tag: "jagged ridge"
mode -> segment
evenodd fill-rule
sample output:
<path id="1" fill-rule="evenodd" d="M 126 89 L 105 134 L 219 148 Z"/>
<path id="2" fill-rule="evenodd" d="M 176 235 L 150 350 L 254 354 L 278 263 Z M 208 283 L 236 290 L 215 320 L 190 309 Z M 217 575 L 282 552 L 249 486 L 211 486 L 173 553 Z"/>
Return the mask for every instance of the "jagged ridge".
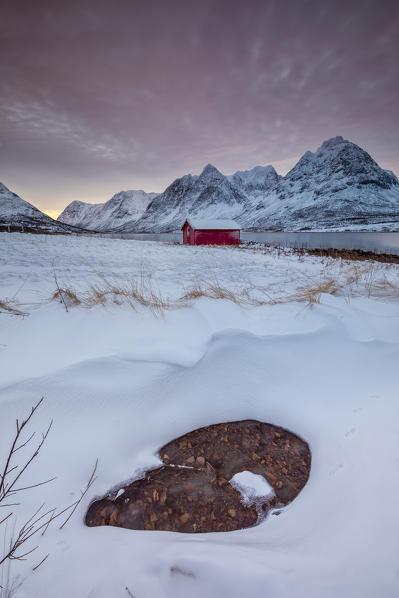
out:
<path id="1" fill-rule="evenodd" d="M 72 225 L 103 232 L 117 228 L 127 222 L 133 223 L 140 218 L 149 204 L 157 195 L 156 193 L 147 193 L 141 190 L 131 190 L 127 191 L 122 191 L 116 194 L 109 200 L 102 204 L 91 204 L 79 201 L 74 201 L 65 208 L 58 218 L 58 221 Z"/>
<path id="2" fill-rule="evenodd" d="M 162 232 L 178 230 L 188 215 L 204 218 L 235 218 L 246 230 L 290 230 L 329 229 L 347 227 L 354 229 L 374 222 L 378 224 L 382 222 L 399 223 L 399 181 L 392 172 L 381 169 L 366 151 L 339 136 L 325 141 L 315 153 L 307 151 L 285 177 L 278 175 L 273 166 L 259 166 L 247 171 L 239 171 L 229 176 L 225 176 L 210 164 L 206 166 L 200 176 L 186 175 L 176 180 L 150 204 L 143 216 L 136 223 L 129 222 L 119 228 L 118 232 Z"/>

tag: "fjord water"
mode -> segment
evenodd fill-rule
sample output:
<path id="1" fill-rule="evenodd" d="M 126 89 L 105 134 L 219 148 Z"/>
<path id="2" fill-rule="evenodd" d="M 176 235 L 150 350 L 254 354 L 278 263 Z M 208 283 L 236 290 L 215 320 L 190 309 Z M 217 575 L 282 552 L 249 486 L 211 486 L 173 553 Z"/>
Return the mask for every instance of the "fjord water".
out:
<path id="1" fill-rule="evenodd" d="M 241 241 L 249 241 L 269 244 L 273 246 L 300 248 L 310 248 L 356 249 L 386 253 L 399 254 L 399 232 L 393 232 L 248 232 L 242 231 L 241 236 Z M 105 236 L 139 240 L 171 242 L 182 242 L 182 232 L 172 232 L 170 233 L 155 233 L 125 234 L 121 235 L 111 234 Z"/>
<path id="2" fill-rule="evenodd" d="M 390 253 L 399 253 L 399 233 L 361 232 L 265 232 L 258 233 L 243 232 L 241 236 L 243 241 L 252 241 L 287 247 L 315 249 L 313 248 L 358 249 L 366 251 L 370 251 Z"/>

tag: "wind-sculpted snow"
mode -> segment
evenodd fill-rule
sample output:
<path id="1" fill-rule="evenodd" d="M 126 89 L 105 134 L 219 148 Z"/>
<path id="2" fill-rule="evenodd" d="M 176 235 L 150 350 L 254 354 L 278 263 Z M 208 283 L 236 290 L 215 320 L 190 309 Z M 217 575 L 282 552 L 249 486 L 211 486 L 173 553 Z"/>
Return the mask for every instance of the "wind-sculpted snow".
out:
<path id="1" fill-rule="evenodd" d="M 122 225 L 126 222 L 134 222 L 140 218 L 149 204 L 157 195 L 156 193 L 147 193 L 141 190 L 130 190 L 128 191 L 122 191 L 114 195 L 110 200 L 103 204 L 91 204 L 79 201 L 74 201 L 65 208 L 58 218 L 58 221 L 91 230 L 102 231 L 114 229 Z"/>
<path id="2" fill-rule="evenodd" d="M 17 297 L 30 310 L 27 317 L 0 315 L 0 454 L 5 454 L 17 417 L 24 415 L 44 394 L 46 398 L 32 429 L 39 434 L 53 418 L 55 423 L 25 485 L 57 476 L 51 483 L 26 491 L 21 505 L 15 507 L 17 524 L 28 519 L 45 500 L 47 508 L 66 506 L 80 494 L 98 457 L 97 478 L 66 527 L 60 531 L 56 524 L 28 547 L 40 546 L 25 560 L 11 562 L 11 577 L 24 580 L 17 598 L 128 598 L 127 586 L 135 598 L 266 598 L 393 598 L 399 595 L 398 430 L 399 305 L 392 297 L 372 299 L 365 288 L 361 296 L 323 294 L 321 301 L 306 309 L 303 303 L 278 303 L 249 308 L 226 300 L 199 299 L 189 307 L 166 312 L 162 318 L 126 305 L 76 307 L 66 312 L 62 303 L 45 301 L 54 289 L 54 264 L 61 284 L 86 289 L 101 275 L 120 285 L 129 277 L 153 276 L 154 284 L 164 296 L 178 296 L 195 281 L 217 280 L 230 289 L 250 283 L 271 293 L 294 293 L 301 285 L 337 278 L 355 266 L 341 261 L 248 249 L 186 246 L 93 237 L 27 235 L 2 233 L 0 257 L 1 297 Z M 308 442 L 312 452 L 312 469 L 308 483 L 289 506 L 272 514 L 256 527 L 227 534 L 201 534 L 193 538 L 181 534 L 134 531 L 113 527 L 87 528 L 83 520 L 90 503 L 123 481 L 131 482 L 147 470 L 161 465 L 157 450 L 171 440 L 200 427 L 247 418 L 270 422 L 295 433 Z M 397 265 L 376 271 L 398 283 Z M 35 571 L 31 570 L 49 553 L 47 560 Z"/>

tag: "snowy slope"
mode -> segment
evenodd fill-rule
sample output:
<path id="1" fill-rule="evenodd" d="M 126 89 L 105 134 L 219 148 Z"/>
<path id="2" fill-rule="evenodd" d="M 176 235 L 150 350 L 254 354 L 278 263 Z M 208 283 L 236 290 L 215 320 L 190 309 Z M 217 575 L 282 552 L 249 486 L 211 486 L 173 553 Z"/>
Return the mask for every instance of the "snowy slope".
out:
<path id="1" fill-rule="evenodd" d="M 233 290 L 250 283 L 273 294 L 292 293 L 304 284 L 353 274 L 353 263 L 245 249 L 194 247 L 99 238 L 4 234 L 0 242 L 0 298 L 15 296 L 22 303 L 36 302 L 28 317 L 0 316 L 0 464 L 6 452 L 16 417 L 22 417 L 41 396 L 47 397 L 29 430 L 39 435 L 53 417 L 53 427 L 25 485 L 57 476 L 53 482 L 24 493 L 21 505 L 15 508 L 20 521 L 26 520 L 40 505 L 64 507 L 81 494 L 96 459 L 100 460 L 97 479 L 65 528 L 52 525 L 25 561 L 11 563 L 11 580 L 19 575 L 22 585 L 12 598 L 128 598 L 129 593 L 137 598 L 266 598 L 393 598 L 399 595 L 399 520 L 397 514 L 399 446 L 397 365 L 399 358 L 399 305 L 391 297 L 369 298 L 366 284 L 370 279 L 365 262 L 358 266 L 366 270 L 355 290 L 364 296 L 323 295 L 320 303 L 307 310 L 302 303 L 278 303 L 256 307 L 242 306 L 226 300 L 198 299 L 190 307 L 175 309 L 157 318 L 145 308 L 134 310 L 126 304 L 88 309 L 78 307 L 66 312 L 62 304 L 46 301 L 54 289 L 54 263 L 61 284 L 87 290 L 98 275 L 121 285 L 130 277 L 140 279 L 148 273 L 163 296 L 176 297 L 198 280 L 217 280 Z M 251 418 L 284 426 L 309 442 L 313 454 L 310 480 L 296 499 L 277 516 L 271 515 L 259 526 L 235 532 L 191 535 L 105 527 L 85 528 L 84 515 L 90 502 L 120 482 L 138 476 L 146 467 L 159 465 L 157 450 L 169 440 L 205 424 Z M 373 274 L 399 284 L 399 267 L 379 265 Z M 48 553 L 48 558 L 37 570 L 32 570 Z"/>
<path id="2" fill-rule="evenodd" d="M 136 223 L 128 223 L 118 229 L 118 232 L 129 232 L 133 230 L 139 232 L 153 231 L 158 232 L 179 229 L 184 223 L 188 215 L 192 217 L 219 219 L 232 219 L 241 214 L 247 200 L 245 193 L 239 189 L 212 165 L 208 164 L 199 176 L 186 175 L 176 180 L 161 194 L 152 201 L 143 215 Z"/>
<path id="3" fill-rule="evenodd" d="M 130 190 L 117 193 L 109 200 L 105 203 L 101 204 L 91 204 L 79 201 L 74 201 L 66 207 L 62 213 L 58 216 L 58 221 L 91 230 L 104 231 L 117 228 L 128 221 L 133 223 L 142 215 L 150 202 L 158 194 L 154 193 L 147 193 L 141 190 Z"/>
<path id="4" fill-rule="evenodd" d="M 21 230 L 22 228 L 26 231 L 35 231 L 58 232 L 72 232 L 71 227 L 65 225 L 57 222 L 32 205 L 22 199 L 17 195 L 9 190 L 6 186 L 0 183 L 0 230 L 15 230 L 13 229 Z"/>
<path id="5" fill-rule="evenodd" d="M 353 229 L 354 224 L 360 228 L 370 223 L 397 221 L 399 230 L 399 181 L 392 172 L 381 169 L 368 153 L 356 145 L 340 137 L 336 137 L 327 141 L 314 153 L 308 151 L 285 177 L 281 177 L 272 192 L 263 196 L 257 203 L 255 213 L 251 205 L 241 217 L 243 225 L 252 229 L 296 230 L 307 229 L 329 229 L 348 226 Z"/>
<path id="6" fill-rule="evenodd" d="M 340 137 L 325 141 L 315 153 L 308 151 L 285 177 L 278 175 L 272 166 L 258 166 L 248 171 L 239 171 L 232 175 L 225 176 L 209 164 L 199 176 L 186 175 L 175 181 L 151 203 L 139 221 L 126 222 L 119 232 L 156 232 L 178 230 L 188 215 L 204 218 L 235 218 L 247 230 L 327 230 L 347 228 L 354 230 L 373 224 L 390 223 L 391 228 L 399 230 L 399 181 L 392 172 L 381 169 L 368 153 L 356 145 Z"/>
<path id="7" fill-rule="evenodd" d="M 234 185 L 244 191 L 248 198 L 253 199 L 264 196 L 276 188 L 282 177 L 278 175 L 273 166 L 269 165 L 270 166 L 259 166 L 247 171 L 239 171 L 227 177 Z"/>

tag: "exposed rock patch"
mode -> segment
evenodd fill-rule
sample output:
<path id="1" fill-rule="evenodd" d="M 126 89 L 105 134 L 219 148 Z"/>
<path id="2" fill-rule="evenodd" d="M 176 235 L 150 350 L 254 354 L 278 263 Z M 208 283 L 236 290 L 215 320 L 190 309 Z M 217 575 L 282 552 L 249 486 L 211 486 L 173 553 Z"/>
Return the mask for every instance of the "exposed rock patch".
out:
<path id="1" fill-rule="evenodd" d="M 294 434 L 282 428 L 252 420 L 246 420 L 209 426 L 198 429 L 172 441 L 160 449 L 159 454 L 165 465 L 147 472 L 145 476 L 120 489 L 114 494 L 92 503 L 86 515 L 87 526 L 110 525 L 133 529 L 174 531 L 192 533 L 218 531 L 231 531 L 252 526 L 259 522 L 271 508 L 282 507 L 294 499 L 306 483 L 309 476 L 311 456 L 307 443 Z M 229 482 L 235 474 L 245 470 L 264 476 L 275 492 L 255 504 L 244 505 L 240 493 Z"/>

